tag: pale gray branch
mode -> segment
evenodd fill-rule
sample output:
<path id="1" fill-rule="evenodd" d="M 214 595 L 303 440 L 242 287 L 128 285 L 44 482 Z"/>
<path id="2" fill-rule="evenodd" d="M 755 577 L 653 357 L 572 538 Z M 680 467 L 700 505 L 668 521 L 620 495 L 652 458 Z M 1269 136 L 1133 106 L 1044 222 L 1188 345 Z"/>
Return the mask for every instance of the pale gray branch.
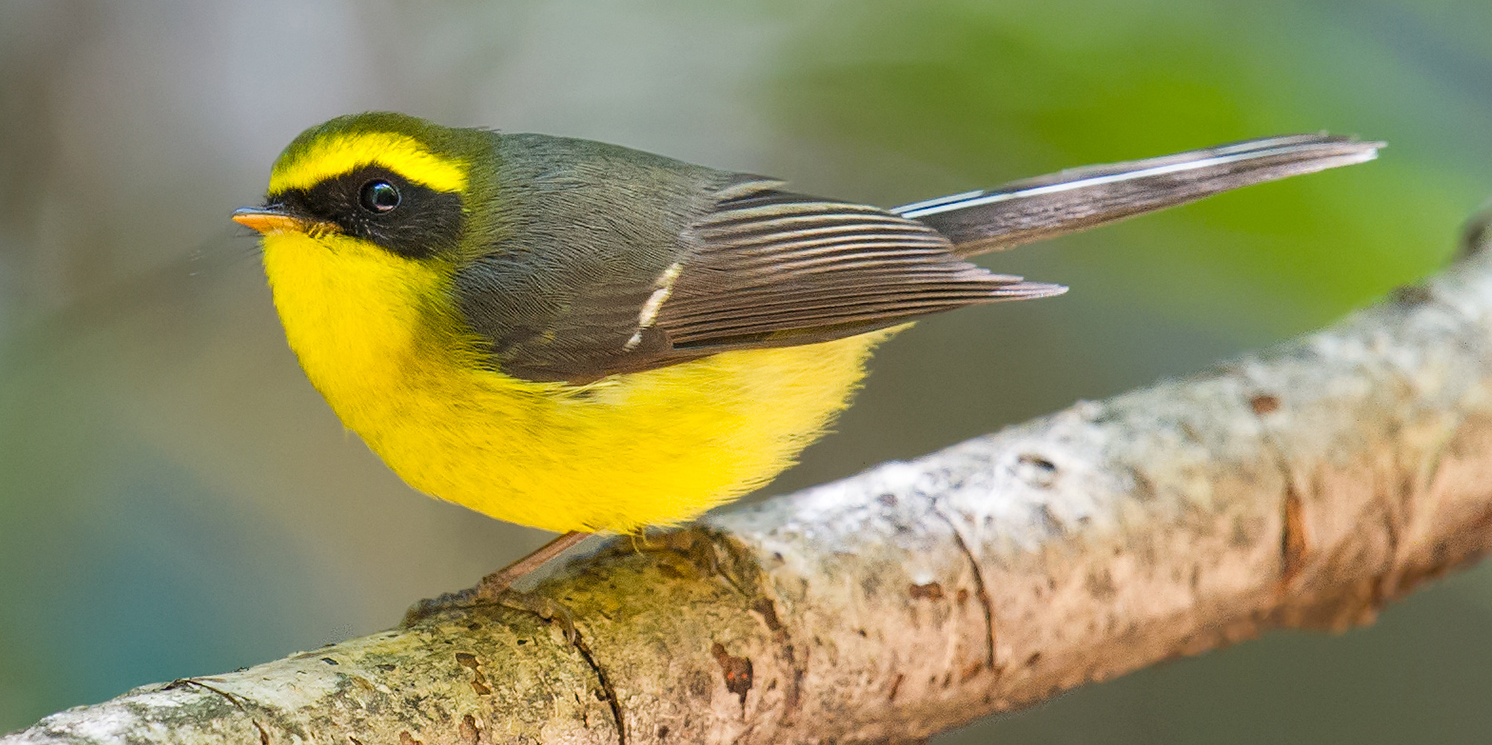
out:
<path id="1" fill-rule="evenodd" d="M 1435 280 L 1313 335 L 1194 377 L 1071 408 L 909 463 L 888 463 L 853 478 L 717 516 L 639 547 L 622 539 L 539 588 L 573 616 L 577 638 L 530 612 L 450 598 L 396 629 L 238 672 L 144 687 L 108 702 L 56 714 L 0 744 L 260 742 L 385 743 L 754 743 L 911 740 L 1177 655 L 1195 653 L 1279 626 L 1342 628 L 1371 620 L 1383 603 L 1488 550 L 1492 519 L 1492 252 L 1480 252 Z"/>

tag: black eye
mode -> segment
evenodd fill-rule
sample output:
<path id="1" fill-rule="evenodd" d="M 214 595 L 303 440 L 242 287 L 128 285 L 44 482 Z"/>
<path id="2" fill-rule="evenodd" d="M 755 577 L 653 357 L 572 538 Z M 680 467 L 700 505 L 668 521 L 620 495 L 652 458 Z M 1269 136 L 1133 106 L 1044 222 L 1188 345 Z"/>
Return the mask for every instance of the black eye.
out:
<path id="1" fill-rule="evenodd" d="M 397 188 L 386 180 L 373 180 L 364 184 L 361 189 L 359 199 L 361 206 L 368 211 L 376 213 L 386 213 L 392 211 L 400 204 L 401 196 Z"/>

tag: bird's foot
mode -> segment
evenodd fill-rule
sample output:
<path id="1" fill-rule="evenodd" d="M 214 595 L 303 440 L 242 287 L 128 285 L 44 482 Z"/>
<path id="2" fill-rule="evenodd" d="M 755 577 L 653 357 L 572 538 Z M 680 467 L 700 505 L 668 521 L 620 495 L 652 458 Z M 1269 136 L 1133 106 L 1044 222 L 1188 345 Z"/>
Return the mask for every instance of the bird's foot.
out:
<path id="1" fill-rule="evenodd" d="M 557 537 L 537 550 L 499 570 L 485 576 L 475 588 L 442 595 L 436 598 L 422 600 L 407 611 L 402 624 L 407 626 L 447 609 L 468 607 L 475 602 L 487 602 L 533 613 L 548 622 L 558 624 L 572 645 L 578 637 L 570 612 L 553 599 L 524 591 L 515 590 L 513 586 L 587 538 L 589 533 L 571 532 Z"/>
<path id="2" fill-rule="evenodd" d="M 531 613 L 548 623 L 558 627 L 563 634 L 568 644 L 574 645 L 580 637 L 574 622 L 574 617 L 570 610 L 551 597 L 539 593 L 513 590 L 510 583 L 504 585 L 497 581 L 488 582 L 503 573 L 497 572 L 483 579 L 476 589 L 475 597 L 480 602 L 488 602 L 508 608 Z"/>
<path id="3" fill-rule="evenodd" d="M 477 591 L 473 589 L 467 589 L 456 592 L 446 593 L 434 598 L 422 599 L 408 609 L 400 625 L 406 627 L 445 610 L 454 608 L 469 607 L 477 597 Z"/>

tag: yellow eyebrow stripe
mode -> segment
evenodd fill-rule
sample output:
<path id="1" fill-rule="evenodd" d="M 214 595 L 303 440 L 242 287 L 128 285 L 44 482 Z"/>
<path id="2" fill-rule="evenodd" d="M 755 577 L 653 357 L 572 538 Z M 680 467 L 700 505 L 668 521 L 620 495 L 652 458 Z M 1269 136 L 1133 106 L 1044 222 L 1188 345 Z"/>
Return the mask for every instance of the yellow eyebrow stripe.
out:
<path id="1" fill-rule="evenodd" d="M 462 192 L 467 184 L 467 166 L 466 162 L 436 156 L 413 138 L 401 134 L 372 132 L 334 136 L 310 145 L 307 149 L 294 155 L 291 161 L 276 164 L 271 175 L 268 193 L 277 194 L 288 190 L 309 188 L 320 182 L 370 164 L 381 165 L 412 181 L 441 192 Z"/>

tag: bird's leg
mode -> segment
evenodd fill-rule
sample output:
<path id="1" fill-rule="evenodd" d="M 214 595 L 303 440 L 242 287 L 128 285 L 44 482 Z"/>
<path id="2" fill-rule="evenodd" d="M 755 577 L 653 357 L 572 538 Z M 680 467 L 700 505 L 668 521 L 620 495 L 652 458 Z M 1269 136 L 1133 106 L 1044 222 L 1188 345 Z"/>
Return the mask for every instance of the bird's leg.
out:
<path id="1" fill-rule="evenodd" d="M 405 613 L 404 624 L 409 625 L 448 608 L 468 606 L 474 601 L 494 603 L 534 613 L 547 621 L 557 620 L 565 630 L 567 637 L 574 638 L 574 629 L 568 612 L 552 599 L 513 589 L 513 585 L 582 541 L 592 534 L 579 532 L 571 532 L 560 536 L 531 553 L 482 579 L 476 587 L 419 601 Z"/>
<path id="2" fill-rule="evenodd" d="M 493 602 L 505 606 L 533 613 L 546 621 L 558 624 L 569 642 L 573 644 L 579 636 L 569 611 L 553 599 L 545 596 L 512 589 L 515 583 L 589 537 L 590 533 L 572 531 L 559 536 L 538 549 L 503 568 L 484 577 L 476 588 L 477 599 Z"/>
<path id="3" fill-rule="evenodd" d="M 494 600 L 507 591 L 518 581 L 581 542 L 592 534 L 584 532 L 571 531 L 552 540 L 536 550 L 501 569 L 487 575 L 478 583 L 477 594 L 479 599 Z"/>

